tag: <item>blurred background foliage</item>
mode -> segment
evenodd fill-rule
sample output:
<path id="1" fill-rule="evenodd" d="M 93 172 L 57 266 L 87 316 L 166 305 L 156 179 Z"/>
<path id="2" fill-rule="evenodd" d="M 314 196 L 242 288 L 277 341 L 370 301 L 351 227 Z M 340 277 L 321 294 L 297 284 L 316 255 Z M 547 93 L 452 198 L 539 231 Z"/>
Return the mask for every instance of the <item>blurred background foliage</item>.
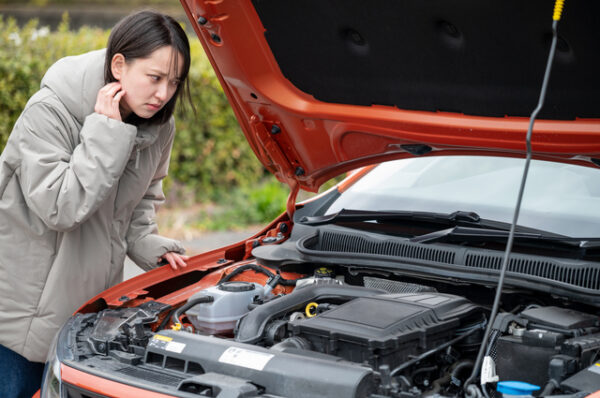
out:
<path id="1" fill-rule="evenodd" d="M 189 77 L 191 94 L 196 113 L 189 107 L 179 107 L 176 112 L 177 131 L 171 159 L 169 176 L 163 181 L 167 200 L 157 217 L 162 233 L 181 238 L 182 230 L 188 239 L 203 231 L 244 228 L 269 221 L 284 211 L 289 188 L 275 179 L 256 158 L 245 138 L 208 60 L 184 13 L 179 0 L 0 0 L 0 150 L 4 148 L 8 135 L 29 97 L 39 89 L 39 82 L 49 66 L 62 57 L 105 47 L 111 27 L 120 19 L 131 12 L 149 8 L 171 15 L 181 22 L 188 33 L 191 45 L 192 61 Z M 328 190 L 340 177 L 325 184 L 320 191 Z M 298 200 L 308 199 L 312 194 L 301 191 Z"/>
<path id="2" fill-rule="evenodd" d="M 176 112 L 177 131 L 171 158 L 169 175 L 164 182 L 168 208 L 187 209 L 186 227 L 203 230 L 228 229 L 267 222 L 283 212 L 289 189 L 268 173 L 256 158 L 245 138 L 209 62 L 206 57 L 197 38 L 190 36 L 192 62 L 189 76 L 192 100 L 196 109 L 195 115 L 190 106 L 179 106 Z M 39 89 L 39 82 L 49 66 L 62 57 L 81 53 L 105 47 L 110 30 L 85 26 L 75 29 L 70 28 L 68 14 L 64 15 L 55 30 L 41 25 L 36 19 L 19 26 L 13 18 L 0 15 L 0 149 L 4 148 L 6 141 L 15 122 L 30 96 Z"/>

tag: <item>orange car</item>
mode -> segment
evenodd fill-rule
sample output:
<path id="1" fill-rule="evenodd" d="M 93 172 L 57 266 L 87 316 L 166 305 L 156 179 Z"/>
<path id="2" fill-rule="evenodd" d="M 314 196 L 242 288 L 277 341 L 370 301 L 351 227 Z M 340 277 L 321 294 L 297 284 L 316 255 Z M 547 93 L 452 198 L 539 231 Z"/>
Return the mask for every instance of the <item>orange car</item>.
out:
<path id="1" fill-rule="evenodd" d="M 42 397 L 245 397 L 280 398 L 329 397 L 488 397 L 492 394 L 579 397 L 600 390 L 600 103 L 599 2 L 572 1 L 553 10 L 550 2 L 541 0 L 492 2 L 313 0 L 298 2 L 275 0 L 181 0 L 230 101 L 249 144 L 265 167 L 291 188 L 286 212 L 248 240 L 194 257 L 183 271 L 163 266 L 114 287 L 86 302 L 58 333 L 46 367 Z M 336 187 L 306 202 L 296 203 L 297 190 L 316 191 L 326 180 L 356 169 Z"/>

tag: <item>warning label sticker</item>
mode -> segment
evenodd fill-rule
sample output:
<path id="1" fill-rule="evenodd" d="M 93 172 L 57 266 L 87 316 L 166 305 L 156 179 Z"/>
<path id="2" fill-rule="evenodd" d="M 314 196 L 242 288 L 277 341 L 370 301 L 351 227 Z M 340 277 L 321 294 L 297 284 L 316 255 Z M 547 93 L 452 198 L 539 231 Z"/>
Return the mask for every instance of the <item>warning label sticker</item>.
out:
<path id="1" fill-rule="evenodd" d="M 595 364 L 589 367 L 588 368 L 587 370 L 595 373 L 600 374 L 600 363 L 595 363 Z"/>
<path id="2" fill-rule="evenodd" d="M 173 339 L 172 337 L 165 336 L 156 334 L 153 337 L 149 342 L 148 345 L 150 347 L 154 347 L 160 349 L 165 349 L 167 345 L 171 343 Z"/>
<path id="3" fill-rule="evenodd" d="M 257 370 L 263 370 L 267 364 L 275 355 L 234 347 L 231 347 L 224 351 L 219 360 L 219 362 Z"/>
<path id="4" fill-rule="evenodd" d="M 179 353 L 181 353 L 187 344 L 183 343 L 171 341 L 172 342 L 167 343 L 165 350 L 168 351 Z"/>

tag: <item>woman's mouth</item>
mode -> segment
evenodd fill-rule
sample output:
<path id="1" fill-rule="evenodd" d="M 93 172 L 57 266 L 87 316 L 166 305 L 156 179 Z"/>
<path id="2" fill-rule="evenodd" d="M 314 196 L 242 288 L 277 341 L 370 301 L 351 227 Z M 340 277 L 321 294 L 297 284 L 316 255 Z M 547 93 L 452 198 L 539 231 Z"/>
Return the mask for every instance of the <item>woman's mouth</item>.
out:
<path id="1" fill-rule="evenodd" d="M 147 107 L 153 111 L 158 111 L 161 107 L 161 105 L 159 104 L 153 104 L 149 103 L 148 102 Z"/>

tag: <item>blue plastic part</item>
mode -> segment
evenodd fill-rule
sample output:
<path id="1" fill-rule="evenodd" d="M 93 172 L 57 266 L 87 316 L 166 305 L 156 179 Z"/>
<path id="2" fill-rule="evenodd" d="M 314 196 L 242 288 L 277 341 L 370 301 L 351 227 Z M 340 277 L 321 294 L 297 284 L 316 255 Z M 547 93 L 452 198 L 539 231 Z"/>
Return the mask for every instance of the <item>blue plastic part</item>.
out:
<path id="1" fill-rule="evenodd" d="M 516 381 L 502 381 L 497 383 L 497 391 L 503 394 L 512 395 L 531 395 L 532 392 L 540 389 L 540 386 L 538 386 L 524 382 Z"/>

